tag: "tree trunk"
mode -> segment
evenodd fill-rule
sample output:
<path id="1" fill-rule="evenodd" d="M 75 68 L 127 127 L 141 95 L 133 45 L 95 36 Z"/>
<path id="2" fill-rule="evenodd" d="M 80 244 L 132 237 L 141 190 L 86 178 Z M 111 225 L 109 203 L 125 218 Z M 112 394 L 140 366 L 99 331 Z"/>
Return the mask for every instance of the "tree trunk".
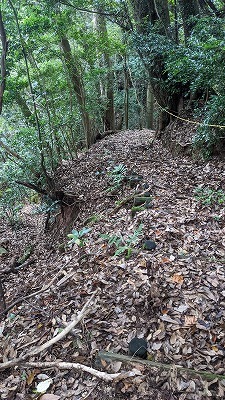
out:
<path id="1" fill-rule="evenodd" d="M 114 99 L 114 89 L 113 91 L 114 78 L 112 68 L 112 63 L 111 58 L 108 51 L 106 47 L 108 42 L 108 35 L 105 16 L 101 14 L 95 14 L 95 23 L 96 29 L 99 35 L 99 39 L 104 38 L 105 41 L 104 46 L 105 46 L 103 51 L 104 63 L 107 69 L 106 83 L 102 84 L 103 89 L 107 102 L 107 103 L 103 119 L 104 126 L 104 130 L 106 131 L 115 129 L 115 122 Z M 97 11 L 101 12 L 101 8 L 97 7 Z"/>
<path id="2" fill-rule="evenodd" d="M 182 86 L 177 85 L 175 88 L 170 88 L 166 85 L 167 75 L 165 71 L 164 59 L 163 54 L 158 54 L 150 65 L 145 65 L 148 71 L 150 84 L 151 84 L 154 96 L 160 107 L 160 115 L 158 123 L 158 130 L 161 131 L 169 124 L 171 117 L 170 112 L 173 114 L 177 114 L 182 88 Z M 168 3 L 166 0 L 132 0 L 132 4 L 134 9 L 134 17 L 136 21 L 138 33 L 146 35 L 149 30 L 149 26 L 157 26 L 157 32 L 161 35 L 165 36 L 165 40 L 168 35 L 170 22 L 169 18 Z M 144 59 L 141 49 L 137 49 L 142 59 Z M 162 24 L 158 24 L 160 20 Z"/>
<path id="3" fill-rule="evenodd" d="M 126 58 L 125 56 L 124 67 L 124 113 L 125 129 L 128 129 L 129 125 L 129 79 L 127 67 Z"/>
<path id="4" fill-rule="evenodd" d="M 168 28 L 170 27 L 170 19 L 168 5 L 168 1 L 166 0 L 155 0 L 155 5 L 158 18 L 161 22 L 165 33 L 167 37 L 169 34 Z"/>
<path id="5" fill-rule="evenodd" d="M 195 22 L 192 17 L 196 17 L 199 13 L 199 8 L 198 1 L 196 0 L 178 0 L 178 3 L 180 8 L 183 24 L 185 40 L 186 42 L 191 33 L 193 28 L 195 24 Z"/>
<path id="6" fill-rule="evenodd" d="M 154 123 L 153 115 L 154 105 L 154 97 L 152 87 L 150 83 L 148 83 L 147 90 L 146 110 L 146 127 L 149 129 L 153 129 Z"/>
<path id="7" fill-rule="evenodd" d="M 76 97 L 79 105 L 83 123 L 84 129 L 87 148 L 89 148 L 92 143 L 94 143 L 94 135 L 93 135 L 91 123 L 88 112 L 86 110 L 86 102 L 85 91 L 84 87 L 83 80 L 78 69 L 76 65 L 76 61 L 73 56 L 71 50 L 70 44 L 67 38 L 63 37 L 61 40 L 61 48 L 62 48 L 66 66 L 71 80 Z"/>
<path id="8" fill-rule="evenodd" d="M 6 82 L 7 71 L 6 70 L 6 58 L 8 47 L 8 43 L 6 38 L 6 34 L 2 18 L 1 8 L 0 11 L 0 33 L 2 49 L 1 62 L 1 75 L 0 94 L 0 115 L 2 111 L 3 101 L 3 96 L 5 88 Z"/>
<path id="9" fill-rule="evenodd" d="M 36 127 L 35 117 L 34 116 L 27 104 L 25 100 L 18 91 L 15 94 L 15 100 L 21 111 L 27 123 L 27 124 L 31 124 L 32 126 Z"/>

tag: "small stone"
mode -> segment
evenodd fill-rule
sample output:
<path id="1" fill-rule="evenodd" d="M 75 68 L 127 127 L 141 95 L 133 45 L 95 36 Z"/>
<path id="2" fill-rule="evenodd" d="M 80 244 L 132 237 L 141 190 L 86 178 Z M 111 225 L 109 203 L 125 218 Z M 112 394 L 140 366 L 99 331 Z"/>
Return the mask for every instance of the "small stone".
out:
<path id="1" fill-rule="evenodd" d="M 129 344 L 129 354 L 132 356 L 134 356 L 145 359 L 147 358 L 147 342 L 145 339 L 136 337 L 132 339 Z"/>
<path id="2" fill-rule="evenodd" d="M 143 247 L 144 250 L 154 250 L 156 247 L 156 243 L 154 241 L 150 240 L 145 240 Z"/>

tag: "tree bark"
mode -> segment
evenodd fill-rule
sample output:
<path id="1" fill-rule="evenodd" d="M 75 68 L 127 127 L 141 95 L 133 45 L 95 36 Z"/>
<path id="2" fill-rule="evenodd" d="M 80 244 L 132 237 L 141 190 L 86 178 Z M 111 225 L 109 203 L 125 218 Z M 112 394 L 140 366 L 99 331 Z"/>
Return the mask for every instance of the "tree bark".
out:
<path id="1" fill-rule="evenodd" d="M 160 110 L 160 115 L 158 123 L 158 131 L 162 131 L 167 126 L 171 120 L 171 116 L 167 111 L 177 114 L 182 89 L 182 85 L 176 85 L 176 87 L 170 88 L 166 85 L 167 77 L 167 73 L 165 72 L 164 55 L 159 53 L 152 61 L 151 66 L 145 65 L 149 75 L 149 79 L 153 92 L 155 98 L 161 107 Z M 147 35 L 149 31 L 149 26 L 157 26 L 157 31 L 160 35 L 165 36 L 165 41 L 168 35 L 169 29 L 169 17 L 168 2 L 165 0 L 140 0 L 132 0 L 132 3 L 134 11 L 134 15 L 137 25 L 137 30 L 139 34 Z M 142 49 L 138 49 L 141 59 L 144 59 Z M 160 20 L 162 24 L 158 24 Z"/>
<path id="2" fill-rule="evenodd" d="M 170 27 L 170 19 L 168 5 L 168 1 L 166 0 L 155 0 L 155 4 L 156 10 L 158 17 L 162 24 L 166 36 L 169 36 L 169 32 L 168 28 Z"/>
<path id="3" fill-rule="evenodd" d="M 104 130 L 106 131 L 115 129 L 115 122 L 114 99 L 114 93 L 113 89 L 114 79 L 112 68 L 112 62 L 108 51 L 105 47 L 103 51 L 104 63 L 107 69 L 107 73 L 106 80 L 105 84 L 102 84 L 106 99 L 107 103 L 103 119 L 104 126 Z M 104 38 L 105 40 L 104 46 L 106 46 L 108 42 L 108 35 L 105 16 L 101 14 L 101 8 L 97 7 L 98 14 L 95 15 L 95 21 L 96 29 L 99 35 L 99 38 Z"/>
<path id="4" fill-rule="evenodd" d="M 6 58 L 8 47 L 8 43 L 6 38 L 6 34 L 3 22 L 1 8 L 0 11 L 0 33 L 2 49 L 1 62 L 1 75 L 0 94 L 0 115 L 2 111 L 3 101 L 3 96 L 6 84 L 6 78 L 7 74 L 6 67 Z"/>
<path id="5" fill-rule="evenodd" d="M 199 5 L 197 0 L 178 0 L 178 3 L 180 8 L 183 24 L 185 40 L 186 42 L 191 33 L 193 28 L 195 24 L 195 22 L 192 17 L 195 17 L 199 15 Z"/>
<path id="6" fill-rule="evenodd" d="M 147 90 L 146 108 L 146 127 L 149 129 L 153 129 L 153 119 L 154 101 L 154 97 L 152 88 L 150 83 L 148 83 Z"/>
<path id="7" fill-rule="evenodd" d="M 88 112 L 86 110 L 86 102 L 85 91 L 84 87 L 83 80 L 77 67 L 73 56 L 71 50 L 70 44 L 68 39 L 64 36 L 61 40 L 61 46 L 63 53 L 66 65 L 72 84 L 78 103 L 80 108 L 84 129 L 87 148 L 94 142 L 94 140 L 91 123 Z"/>

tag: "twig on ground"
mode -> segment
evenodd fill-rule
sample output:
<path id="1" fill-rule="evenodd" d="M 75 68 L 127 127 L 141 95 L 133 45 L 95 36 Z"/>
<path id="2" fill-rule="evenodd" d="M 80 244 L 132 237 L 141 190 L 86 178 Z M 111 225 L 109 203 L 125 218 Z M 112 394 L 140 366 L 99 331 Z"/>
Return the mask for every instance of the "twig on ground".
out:
<path id="1" fill-rule="evenodd" d="M 52 368 L 56 367 L 60 369 L 77 369 L 75 370 L 86 372 L 94 376 L 107 382 L 116 381 L 117 381 L 138 375 L 140 375 L 140 372 L 135 370 L 136 371 L 131 371 L 119 373 L 115 373 L 111 374 L 100 371 L 97 370 L 82 364 L 76 363 L 63 362 L 57 361 L 53 361 L 55 362 L 23 362 L 19 363 L 24 367 L 33 368 Z"/>
<path id="2" fill-rule="evenodd" d="M 5 300 L 4 291 L 1 279 L 1 276 L 0 279 L 0 311 L 1 309 L 3 314 L 4 313 L 6 308 L 6 304 Z"/>
<path id="3" fill-rule="evenodd" d="M 64 330 L 54 337 L 42 345 L 35 348 L 29 351 L 22 356 L 16 359 L 11 360 L 4 363 L 0 363 L 0 370 L 2 370 L 13 367 L 19 364 L 24 363 L 27 358 L 38 354 L 44 350 L 45 350 L 66 336 L 83 318 L 88 312 L 88 308 L 94 297 L 99 290 L 98 288 L 92 295 L 88 301 L 87 301 L 82 309 L 78 314 L 76 318 L 70 323 L 68 325 Z"/>

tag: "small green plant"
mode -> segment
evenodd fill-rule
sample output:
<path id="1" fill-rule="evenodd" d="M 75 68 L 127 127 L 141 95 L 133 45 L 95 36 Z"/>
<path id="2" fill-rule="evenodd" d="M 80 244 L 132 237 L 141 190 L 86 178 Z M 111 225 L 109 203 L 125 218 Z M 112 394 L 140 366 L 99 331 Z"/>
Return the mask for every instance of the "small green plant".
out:
<path id="1" fill-rule="evenodd" d="M 143 228 L 143 224 L 140 224 L 138 228 L 134 231 L 133 235 L 129 235 L 125 240 L 122 235 L 111 235 L 105 234 L 100 236 L 104 239 L 107 240 L 109 246 L 113 246 L 115 247 L 115 251 L 114 256 L 118 256 L 123 253 L 126 252 L 126 258 L 129 259 L 132 254 L 134 246 L 137 244 L 140 239 L 140 237 L 142 234 Z"/>
<path id="2" fill-rule="evenodd" d="M 110 179 L 110 188 L 107 189 L 107 192 L 111 192 L 121 187 L 122 183 L 123 182 L 127 172 L 127 168 L 124 164 L 120 164 L 116 166 L 115 166 L 112 171 L 108 172 L 108 175 Z"/>
<path id="3" fill-rule="evenodd" d="M 101 215 L 97 214 L 94 214 L 92 215 L 85 220 L 84 223 L 88 225 L 93 225 L 101 220 Z"/>
<path id="4" fill-rule="evenodd" d="M 209 188 L 202 188 L 200 187 L 195 190 L 195 196 L 196 200 L 202 203 L 202 205 L 209 206 L 216 204 L 221 205 L 225 203 L 225 192 L 222 190 L 216 190 Z"/>
<path id="5" fill-rule="evenodd" d="M 66 236 L 70 239 L 68 243 L 70 245 L 76 244 L 80 247 L 83 247 L 85 243 L 85 238 L 83 236 L 87 234 L 87 233 L 91 231 L 91 228 L 87 228 L 85 227 L 80 230 L 81 231 L 76 230 L 72 230 L 72 232 Z"/>

